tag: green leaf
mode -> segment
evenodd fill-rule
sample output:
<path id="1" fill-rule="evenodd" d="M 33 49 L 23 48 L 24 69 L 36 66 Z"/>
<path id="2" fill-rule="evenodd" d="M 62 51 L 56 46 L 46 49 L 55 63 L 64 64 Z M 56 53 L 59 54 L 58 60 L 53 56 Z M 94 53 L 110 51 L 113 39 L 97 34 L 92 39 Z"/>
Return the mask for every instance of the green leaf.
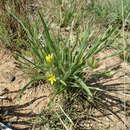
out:
<path id="1" fill-rule="evenodd" d="M 87 94 L 87 95 L 92 97 L 92 94 L 89 87 L 84 83 L 82 79 L 81 79 L 76 76 L 75 75 L 76 79 L 77 81 L 78 79 L 78 84 L 84 89 Z"/>

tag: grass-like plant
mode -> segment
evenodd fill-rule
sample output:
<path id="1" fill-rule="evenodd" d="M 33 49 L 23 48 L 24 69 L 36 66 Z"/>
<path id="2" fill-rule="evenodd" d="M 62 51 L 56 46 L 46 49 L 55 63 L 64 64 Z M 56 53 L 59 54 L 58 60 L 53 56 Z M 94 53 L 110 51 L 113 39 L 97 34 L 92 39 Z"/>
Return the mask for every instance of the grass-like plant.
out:
<path id="1" fill-rule="evenodd" d="M 80 91 L 84 94 L 89 97 L 93 97 L 93 93 L 92 90 L 97 88 L 90 87 L 85 83 L 86 77 L 85 72 L 84 72 L 92 63 L 94 67 L 96 63 L 92 57 L 102 50 L 103 49 L 108 45 L 110 36 L 114 33 L 115 29 L 111 28 L 110 28 L 105 32 L 103 36 L 97 37 L 99 38 L 92 43 L 91 42 L 94 31 L 86 33 L 86 37 L 82 41 L 81 43 L 79 42 L 78 37 L 76 42 L 72 44 L 67 38 L 67 40 L 63 40 L 59 35 L 55 38 L 51 37 L 49 30 L 41 14 L 39 12 L 39 14 L 44 30 L 42 33 L 42 38 L 44 39 L 39 39 L 39 34 L 38 23 L 32 26 L 28 24 L 25 24 L 18 19 L 18 18 L 14 16 L 23 27 L 27 34 L 28 38 L 28 50 L 30 54 L 31 58 L 20 54 L 18 59 L 22 64 L 26 72 L 28 71 L 32 79 L 29 83 L 29 84 L 40 80 L 44 80 L 51 84 L 55 88 L 56 92 L 56 94 L 61 93 L 75 93 Z M 21 90 L 25 90 L 26 86 Z M 90 43 L 91 43 L 91 47 L 89 47 Z"/>
<path id="2" fill-rule="evenodd" d="M 20 24 L 8 14 L 7 9 L 11 9 L 11 10 L 16 16 L 21 18 L 27 21 L 29 19 L 27 18 L 29 13 L 27 13 L 27 9 L 28 5 L 27 3 L 31 2 L 28 0 L 1 0 L 0 3 L 0 18 L 1 16 L 0 23 L 0 40 L 2 40 L 4 45 L 8 48 L 10 48 L 10 50 L 20 50 L 21 47 L 25 48 L 26 36 L 24 31 Z"/>
<path id="3" fill-rule="evenodd" d="M 118 26 L 122 26 L 123 21 L 122 20 L 122 12 L 123 10 L 124 19 L 126 19 L 126 22 L 129 26 L 130 24 L 130 16 L 129 18 L 130 13 L 129 15 L 130 9 L 130 1 L 128 0 L 103 0 L 105 1 L 99 0 L 91 0 L 91 4 L 89 5 L 89 9 L 100 18 L 107 24 L 118 25 Z"/>
<path id="4" fill-rule="evenodd" d="M 40 12 L 39 15 L 40 19 L 32 24 L 26 23 L 26 21 L 23 22 L 14 15 L 10 13 L 18 22 L 23 28 L 26 33 L 27 37 L 27 47 L 25 53 L 19 53 L 17 59 L 23 69 L 31 79 L 29 83 L 25 87 L 20 90 L 22 95 L 29 85 L 37 82 L 41 80 L 49 84 L 55 92 L 54 94 L 58 95 L 60 93 L 64 95 L 64 99 L 68 99 L 67 101 L 69 102 L 77 100 L 83 102 L 83 106 L 87 107 L 85 105 L 86 98 L 89 103 L 96 108 L 98 105 L 109 111 L 114 114 L 107 106 L 107 100 L 101 99 L 99 95 L 101 95 L 99 91 L 107 92 L 106 90 L 102 90 L 95 86 L 89 86 L 89 84 L 86 80 L 87 75 L 85 74 L 86 70 L 90 68 L 94 68 L 98 67 L 98 60 L 95 59 L 95 55 L 96 55 L 111 44 L 115 38 L 111 37 L 114 33 L 118 33 L 116 29 L 111 27 L 106 30 L 103 34 L 95 37 L 95 30 L 89 30 L 90 23 L 88 26 L 88 28 L 81 39 L 77 31 L 76 41 L 75 39 L 73 43 L 69 38 L 64 38 L 59 34 L 53 36 L 48 26 Z M 104 75 L 108 77 L 106 73 L 99 72 L 98 76 L 99 75 Z M 42 23 L 43 28 L 43 32 L 39 31 Z M 57 115 L 62 124 L 64 123 L 58 114 Z M 121 120 L 119 116 L 115 114 L 120 120 Z M 115 55 L 112 55 L 104 58 L 110 57 Z M 119 54 L 122 50 L 116 53 Z M 69 114 L 71 116 L 71 110 Z M 81 101 L 84 100 L 85 98 L 85 101 Z"/>
<path id="5" fill-rule="evenodd" d="M 59 110 L 58 111 L 50 110 L 50 108 L 47 112 L 46 110 L 44 111 L 39 115 L 37 115 L 37 117 L 33 119 L 32 118 L 29 122 L 35 126 L 35 125 L 39 125 L 41 129 L 49 130 L 52 129 L 60 130 L 61 129 L 68 130 L 72 130 L 74 128 L 74 124 L 70 117 L 69 118 L 69 114 L 68 116 L 60 105 L 59 108 Z"/>

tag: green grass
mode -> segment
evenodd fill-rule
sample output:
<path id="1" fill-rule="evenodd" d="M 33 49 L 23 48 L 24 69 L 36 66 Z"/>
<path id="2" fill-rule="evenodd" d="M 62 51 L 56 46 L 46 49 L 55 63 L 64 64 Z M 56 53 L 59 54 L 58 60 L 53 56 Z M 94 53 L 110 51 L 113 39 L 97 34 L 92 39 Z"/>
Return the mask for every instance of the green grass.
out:
<path id="1" fill-rule="evenodd" d="M 78 40 L 74 43 L 72 44 L 68 39 L 64 40 L 63 40 L 61 36 L 59 35 L 54 39 L 52 39 L 47 26 L 41 14 L 39 14 L 42 23 L 45 30 L 42 34 L 44 38 L 43 42 L 38 39 L 38 35 L 39 33 L 37 29 L 37 22 L 35 26 L 33 26 L 25 24 L 15 17 L 23 27 L 27 34 L 28 38 L 28 50 L 32 56 L 32 60 L 30 60 L 24 56 L 22 55 L 17 55 L 19 56 L 19 60 L 26 70 L 27 73 L 28 69 L 30 73 L 32 78 L 32 82 L 35 82 L 39 80 L 45 80 L 49 83 L 53 84 L 55 88 L 57 94 L 60 93 L 72 92 L 73 93 L 78 91 L 82 91 L 85 95 L 89 97 L 89 96 L 92 97 L 91 87 L 87 86 L 85 82 L 85 75 L 83 71 L 87 69 L 88 69 L 89 66 L 96 67 L 96 63 L 94 59 L 89 59 L 94 56 L 103 49 L 108 46 L 110 36 L 116 31 L 112 28 L 108 28 L 105 32 L 103 36 L 100 36 L 93 42 L 91 47 L 89 49 L 89 44 L 94 33 L 94 31 L 85 33 L 87 37 L 84 38 L 82 42 L 78 41 Z M 47 60 L 48 58 L 46 57 L 49 57 L 49 61 Z"/>
<path id="2" fill-rule="evenodd" d="M 102 19 L 105 23 L 105 24 L 117 26 L 121 27 L 123 22 L 122 19 L 122 1 L 123 3 L 123 11 L 124 17 L 126 24 L 130 25 L 130 15 L 129 17 L 130 13 L 129 15 L 130 9 L 130 1 L 128 0 L 103 0 L 105 1 L 99 0 L 91 0 L 91 4 L 88 6 L 91 8 L 89 8 L 91 11 L 92 12 L 97 16 Z"/>
<path id="3" fill-rule="evenodd" d="M 92 86 L 87 83 L 86 75 L 85 71 L 91 68 L 95 69 L 98 67 L 98 63 L 99 59 L 96 59 L 95 56 L 96 55 L 103 50 L 109 47 L 113 40 L 110 38 L 116 34 L 118 29 L 110 27 L 104 33 L 96 36 L 96 39 L 92 40 L 95 35 L 95 31 L 90 29 L 90 24 L 86 30 L 86 34 L 82 40 L 78 39 L 79 35 L 77 32 L 77 39 L 72 42 L 68 37 L 63 39 L 61 35 L 59 34 L 54 37 L 50 35 L 49 29 L 44 20 L 40 12 L 39 16 L 41 20 L 32 25 L 31 24 L 27 24 L 23 22 L 15 16 L 11 14 L 21 25 L 23 27 L 27 34 L 28 41 L 27 45 L 28 45 L 27 51 L 31 52 L 29 56 L 21 54 L 17 55 L 17 59 L 21 65 L 23 70 L 30 76 L 31 80 L 22 90 L 21 88 L 21 94 L 25 93 L 24 92 L 30 84 L 43 80 L 43 81 L 48 83 L 54 92 L 53 93 L 53 101 L 55 96 L 62 94 L 65 100 L 69 102 L 77 100 L 82 103 L 79 105 L 84 106 L 86 101 L 91 107 L 91 105 L 95 107 L 99 105 L 103 107 L 107 110 L 107 104 L 105 108 L 104 105 L 104 100 L 100 99 L 96 93 L 101 92 L 108 93 L 105 89 L 98 88 L 97 86 Z M 44 29 L 43 33 L 39 32 L 38 27 L 41 22 Z M 105 76 L 108 74 L 104 72 L 105 73 L 94 74 L 96 75 Z M 39 39 L 39 34 L 42 34 L 43 40 Z M 62 123 L 64 124 L 60 117 L 57 115 Z M 110 112 L 114 114 L 110 109 L 109 110 Z M 121 118 L 115 114 L 119 119 Z M 71 104 L 70 107 L 71 109 Z"/>
<path id="4" fill-rule="evenodd" d="M 25 2 L 21 0 L 11 0 L 13 1 L 7 0 L 1 0 L 0 3 L 0 12 L 3 12 L 0 15 L 1 19 L 0 20 L 0 39 L 6 47 L 13 51 L 20 51 L 21 49 L 25 49 L 26 47 L 26 36 L 25 32 L 18 22 L 9 15 L 7 10 L 11 9 L 12 13 L 13 13 L 18 17 L 22 18 L 23 20 L 28 21 L 28 14 L 30 13 L 27 13 L 27 8 L 26 10 L 27 3 L 25 3 L 30 1 L 28 0 Z"/>

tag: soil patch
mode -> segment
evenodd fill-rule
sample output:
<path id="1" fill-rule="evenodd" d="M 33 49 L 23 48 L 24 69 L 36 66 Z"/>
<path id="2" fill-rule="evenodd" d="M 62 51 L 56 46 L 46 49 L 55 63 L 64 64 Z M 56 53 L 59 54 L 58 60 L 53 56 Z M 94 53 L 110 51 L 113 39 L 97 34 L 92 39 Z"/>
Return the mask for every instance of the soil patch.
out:
<path id="1" fill-rule="evenodd" d="M 38 85 L 30 86 L 29 89 L 26 90 L 24 95 L 20 99 L 20 89 L 24 87 L 29 81 L 29 77 L 28 79 L 23 72 L 18 68 L 15 60 L 13 57 L 13 56 L 10 51 L 3 48 L 1 48 L 0 53 L 0 116 L 4 122 L 9 124 L 10 126 L 14 126 L 14 128 L 22 129 L 28 129 L 31 127 L 27 121 L 32 118 L 35 117 L 45 108 L 49 101 L 49 99 L 48 97 L 50 93 L 50 91 L 47 87 L 47 85 Z"/>

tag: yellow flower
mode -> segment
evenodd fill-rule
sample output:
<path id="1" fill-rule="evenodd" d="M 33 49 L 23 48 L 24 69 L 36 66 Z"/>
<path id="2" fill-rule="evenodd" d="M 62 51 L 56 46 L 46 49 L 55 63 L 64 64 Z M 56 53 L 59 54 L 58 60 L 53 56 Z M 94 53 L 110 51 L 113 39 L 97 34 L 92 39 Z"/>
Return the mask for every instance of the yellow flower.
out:
<path id="1" fill-rule="evenodd" d="M 53 54 L 50 54 L 45 57 L 45 58 L 48 63 L 51 64 L 53 60 Z"/>
<path id="2" fill-rule="evenodd" d="M 48 79 L 48 81 L 52 84 L 54 84 L 55 81 L 56 83 L 56 79 L 55 75 L 51 75 Z"/>
<path id="3" fill-rule="evenodd" d="M 55 75 L 51 74 L 50 75 L 47 71 L 46 76 L 48 79 L 48 80 L 51 84 L 55 84 L 53 83 L 56 82 L 56 79 Z"/>

